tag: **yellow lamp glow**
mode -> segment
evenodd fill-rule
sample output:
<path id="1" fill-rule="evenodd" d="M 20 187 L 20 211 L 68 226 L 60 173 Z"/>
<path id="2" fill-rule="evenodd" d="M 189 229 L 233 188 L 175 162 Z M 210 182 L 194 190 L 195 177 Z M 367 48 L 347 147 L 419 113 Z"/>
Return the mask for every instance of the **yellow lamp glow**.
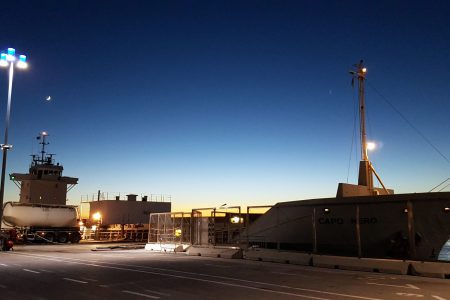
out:
<path id="1" fill-rule="evenodd" d="M 97 213 L 94 213 L 92 217 L 93 217 L 93 219 L 97 221 L 101 219 L 101 214 L 99 212 L 95 212 Z"/>
<path id="2" fill-rule="evenodd" d="M 231 223 L 236 224 L 241 223 L 243 222 L 243 218 L 240 218 L 239 216 L 235 216 L 231 218 L 230 221 Z"/>

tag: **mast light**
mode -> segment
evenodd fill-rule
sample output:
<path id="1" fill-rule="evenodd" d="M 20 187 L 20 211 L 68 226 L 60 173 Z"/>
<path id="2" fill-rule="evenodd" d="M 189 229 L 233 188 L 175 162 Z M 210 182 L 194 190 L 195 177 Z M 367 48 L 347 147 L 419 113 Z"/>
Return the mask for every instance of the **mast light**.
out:
<path id="1" fill-rule="evenodd" d="M 376 143 L 372 142 L 367 142 L 367 150 L 372 151 L 376 149 Z"/>

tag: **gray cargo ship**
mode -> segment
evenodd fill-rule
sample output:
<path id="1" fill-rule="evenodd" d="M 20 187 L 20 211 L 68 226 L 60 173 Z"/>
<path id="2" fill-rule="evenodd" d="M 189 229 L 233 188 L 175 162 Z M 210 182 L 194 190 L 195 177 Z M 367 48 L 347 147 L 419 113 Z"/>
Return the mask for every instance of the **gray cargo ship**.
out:
<path id="1" fill-rule="evenodd" d="M 323 254 L 364 257 L 409 259 L 427 261 L 445 260 L 446 243 L 450 238 L 450 192 L 395 194 L 393 190 L 387 189 L 368 158 L 368 145 L 365 124 L 365 110 L 364 87 L 367 70 L 361 61 L 350 73 L 358 83 L 360 122 L 361 158 L 357 185 L 339 183 L 337 194 L 335 198 L 314 199 L 279 203 L 249 226 L 246 232 L 246 238 L 250 244 L 257 244 L 269 248 L 284 250 L 292 250 Z M 374 188 L 373 179 L 374 175 L 383 188 Z"/>

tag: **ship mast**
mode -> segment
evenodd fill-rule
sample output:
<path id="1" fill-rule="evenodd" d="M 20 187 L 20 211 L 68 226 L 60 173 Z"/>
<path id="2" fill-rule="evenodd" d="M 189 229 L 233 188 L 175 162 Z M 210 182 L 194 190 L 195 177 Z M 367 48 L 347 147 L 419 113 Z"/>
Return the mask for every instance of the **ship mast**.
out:
<path id="1" fill-rule="evenodd" d="M 45 131 L 41 131 L 40 136 L 37 138 L 43 140 L 39 143 L 42 145 L 41 154 L 41 160 L 42 164 L 44 162 L 45 154 L 45 146 L 49 144 L 50 143 L 46 142 L 46 138 L 48 135 L 49 134 Z"/>
<path id="2" fill-rule="evenodd" d="M 367 73 L 367 69 L 364 65 L 362 59 L 359 63 L 354 65 L 355 69 L 349 72 L 353 75 L 353 80 L 356 78 L 358 82 L 359 114 L 360 116 L 360 130 L 361 152 L 361 159 L 359 169 L 358 185 L 366 186 L 372 194 L 374 190 L 373 179 L 374 174 L 378 180 L 387 194 L 389 193 L 378 174 L 376 172 L 373 166 L 368 157 L 368 146 L 366 130 L 365 113 L 365 94 L 364 89 L 365 77 Z"/>

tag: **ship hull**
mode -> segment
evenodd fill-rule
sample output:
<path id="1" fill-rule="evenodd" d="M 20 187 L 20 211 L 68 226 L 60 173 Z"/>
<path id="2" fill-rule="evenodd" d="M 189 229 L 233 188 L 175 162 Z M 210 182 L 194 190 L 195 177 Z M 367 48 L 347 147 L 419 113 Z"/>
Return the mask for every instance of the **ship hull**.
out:
<path id="1" fill-rule="evenodd" d="M 421 193 L 419 194 L 405 194 L 357 197 L 318 199 L 278 203 L 256 221 L 248 226 L 246 236 L 250 244 L 258 244 L 264 247 L 285 250 L 294 250 L 322 254 L 384 258 L 412 259 L 427 261 L 437 261 L 442 248 L 450 238 L 450 193 Z"/>

